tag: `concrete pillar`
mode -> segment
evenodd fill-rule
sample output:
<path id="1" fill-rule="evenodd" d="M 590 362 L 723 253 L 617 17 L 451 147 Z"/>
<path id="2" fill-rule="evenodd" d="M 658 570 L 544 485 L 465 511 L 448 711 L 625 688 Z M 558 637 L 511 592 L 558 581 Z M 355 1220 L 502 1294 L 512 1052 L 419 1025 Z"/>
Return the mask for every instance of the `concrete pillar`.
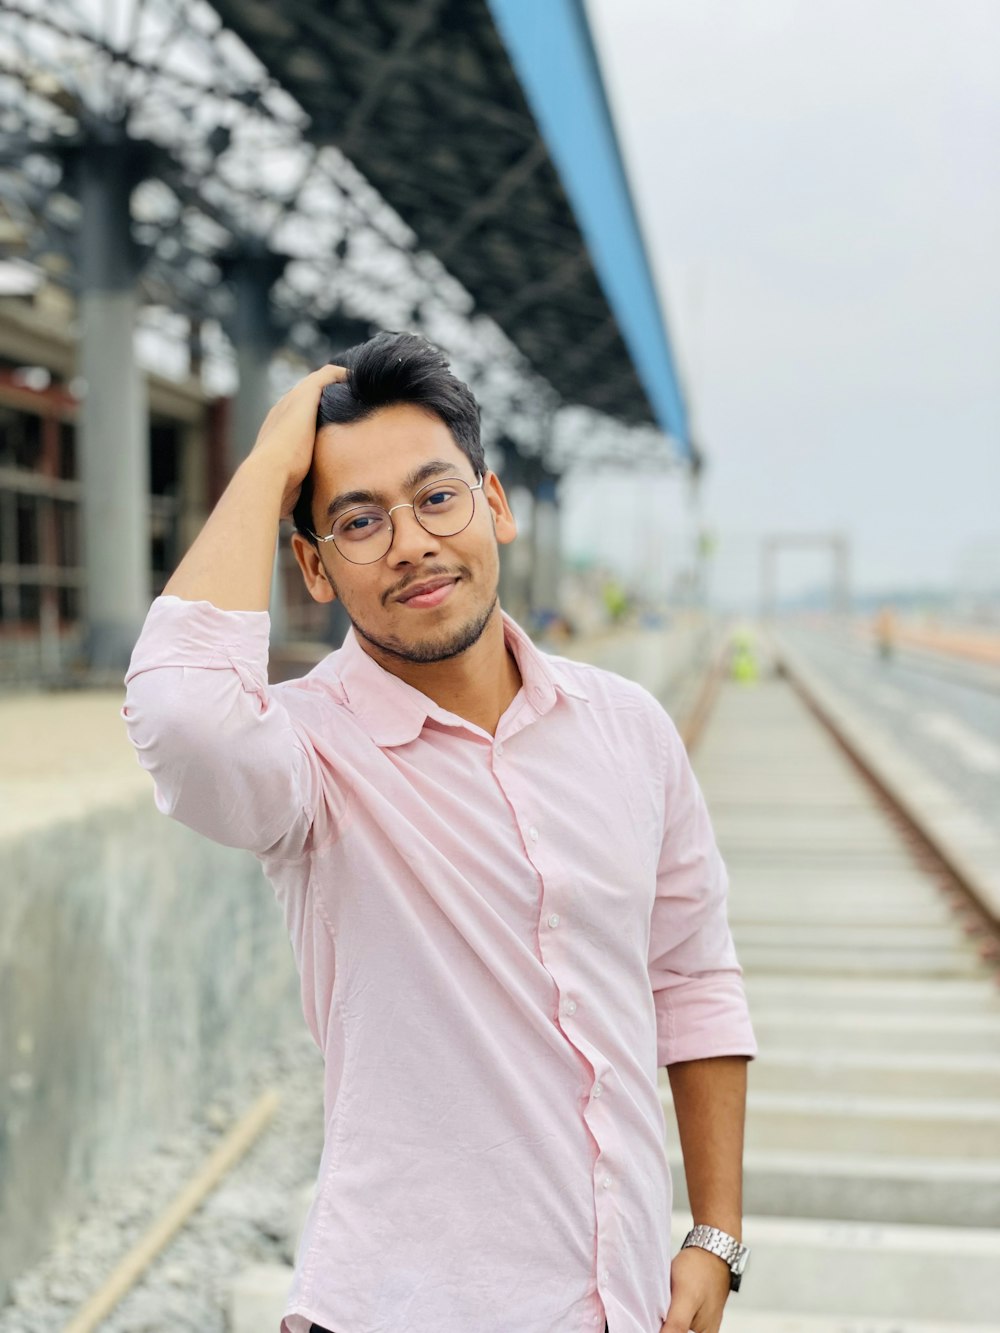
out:
<path id="1" fill-rule="evenodd" d="M 501 606 L 520 624 L 527 626 L 531 604 L 531 575 L 533 548 L 533 503 L 531 491 L 526 483 L 525 460 L 519 455 L 513 442 L 503 437 L 497 443 L 503 460 L 498 473 L 518 525 L 518 535 L 513 543 L 500 547 L 499 597 Z"/>
<path id="2" fill-rule="evenodd" d="M 273 324 L 270 307 L 270 287 L 281 271 L 284 261 L 266 252 L 241 254 L 232 264 L 230 273 L 235 299 L 235 308 L 228 330 L 236 351 L 239 386 L 233 402 L 230 438 L 230 471 L 234 470 L 251 451 L 261 425 L 273 402 L 270 386 L 270 365 L 273 354 L 280 341 Z"/>
<path id="3" fill-rule="evenodd" d="M 775 544 L 772 538 L 764 538 L 760 550 L 760 618 L 764 623 L 768 623 L 774 618 L 776 599 L 775 576 Z"/>
<path id="4" fill-rule="evenodd" d="M 849 618 L 851 609 L 849 558 L 849 549 L 848 540 L 841 535 L 833 540 L 835 570 L 834 579 L 834 612 L 836 616 L 845 621 Z"/>
<path id="5" fill-rule="evenodd" d="M 556 490 L 557 477 L 549 473 L 542 473 L 536 483 L 533 495 L 532 549 L 530 599 L 532 616 L 535 621 L 545 621 L 561 613 L 561 587 L 562 565 L 560 514 Z"/>
<path id="6" fill-rule="evenodd" d="M 80 372 L 87 385 L 79 420 L 83 544 L 86 579 L 84 652 L 92 670 L 117 673 L 126 667 L 150 600 L 149 440 L 146 384 L 134 354 L 138 259 L 130 234 L 129 202 L 139 147 L 123 139 L 118 142 L 88 142 L 78 160 L 81 206 Z"/>
<path id="7" fill-rule="evenodd" d="M 270 381 L 271 359 L 280 339 L 273 322 L 270 305 L 270 288 L 284 267 L 284 259 L 263 249 L 256 250 L 248 248 L 232 262 L 229 273 L 235 296 L 235 310 L 228 330 L 236 351 L 239 386 L 233 402 L 230 437 L 230 475 L 251 451 L 261 425 L 273 403 Z M 286 602 L 281 571 L 284 554 L 276 544 L 270 599 L 271 641 L 280 642 L 287 638 Z"/>

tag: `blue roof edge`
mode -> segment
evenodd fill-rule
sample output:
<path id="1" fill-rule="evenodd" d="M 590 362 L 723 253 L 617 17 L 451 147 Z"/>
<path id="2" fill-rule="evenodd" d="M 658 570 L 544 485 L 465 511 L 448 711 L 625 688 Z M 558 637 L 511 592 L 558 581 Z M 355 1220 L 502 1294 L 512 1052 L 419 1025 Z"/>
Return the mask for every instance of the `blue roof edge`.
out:
<path id="1" fill-rule="evenodd" d="M 686 459 L 692 457 L 687 415 L 662 310 L 634 204 L 583 0 L 486 0 L 572 206 L 598 276 L 657 421 Z"/>

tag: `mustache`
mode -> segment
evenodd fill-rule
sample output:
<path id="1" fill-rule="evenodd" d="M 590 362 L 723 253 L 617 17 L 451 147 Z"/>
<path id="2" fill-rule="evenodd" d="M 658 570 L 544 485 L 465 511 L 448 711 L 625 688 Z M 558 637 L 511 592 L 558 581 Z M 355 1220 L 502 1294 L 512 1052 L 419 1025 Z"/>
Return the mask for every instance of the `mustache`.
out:
<path id="1" fill-rule="evenodd" d="M 405 592 L 408 588 L 435 578 L 458 578 L 471 577 L 471 571 L 465 566 L 460 566 L 456 569 L 451 569 L 441 566 L 432 566 L 410 575 L 383 594 L 381 599 L 384 604 Z"/>

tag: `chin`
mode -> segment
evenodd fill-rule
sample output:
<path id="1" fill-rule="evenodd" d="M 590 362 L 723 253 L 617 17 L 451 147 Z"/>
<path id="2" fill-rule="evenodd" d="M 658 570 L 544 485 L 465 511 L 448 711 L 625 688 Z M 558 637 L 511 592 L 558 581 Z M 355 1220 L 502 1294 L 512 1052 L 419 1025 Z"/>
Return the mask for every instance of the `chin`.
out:
<path id="1" fill-rule="evenodd" d="M 491 602 L 471 615 L 460 617 L 453 612 L 443 617 L 444 623 L 410 628 L 405 635 L 393 632 L 388 626 L 382 634 L 360 624 L 351 617 L 356 633 L 370 644 L 396 659 L 418 664 L 428 664 L 452 659 L 471 648 L 482 636 L 498 603 L 496 592 Z"/>

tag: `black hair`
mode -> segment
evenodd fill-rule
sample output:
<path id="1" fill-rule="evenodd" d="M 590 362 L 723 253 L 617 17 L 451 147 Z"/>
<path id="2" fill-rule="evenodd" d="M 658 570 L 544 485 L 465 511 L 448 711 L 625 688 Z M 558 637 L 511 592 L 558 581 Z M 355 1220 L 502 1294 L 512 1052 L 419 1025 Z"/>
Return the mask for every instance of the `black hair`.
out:
<path id="1" fill-rule="evenodd" d="M 450 371 L 447 359 L 441 350 L 417 334 L 382 331 L 367 341 L 333 355 L 331 362 L 349 370 L 345 381 L 326 386 L 320 398 L 316 427 L 317 431 L 327 424 L 350 424 L 368 418 L 385 407 L 407 402 L 439 417 L 449 429 L 457 445 L 468 458 L 478 475 L 485 475 L 486 467 L 480 432 L 480 408 L 470 389 Z M 310 467 L 292 515 L 295 528 L 312 543 L 313 474 Z"/>

